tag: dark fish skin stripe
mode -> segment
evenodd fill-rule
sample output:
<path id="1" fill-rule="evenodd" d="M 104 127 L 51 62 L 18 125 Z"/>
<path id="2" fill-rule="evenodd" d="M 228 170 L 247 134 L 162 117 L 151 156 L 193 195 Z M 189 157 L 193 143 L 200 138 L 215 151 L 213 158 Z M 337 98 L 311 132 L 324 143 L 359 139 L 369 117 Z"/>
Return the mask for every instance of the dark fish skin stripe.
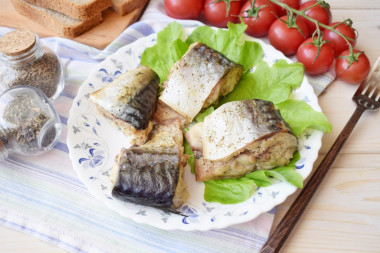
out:
<path id="1" fill-rule="evenodd" d="M 223 66 L 225 66 L 228 68 L 232 68 L 233 66 L 240 65 L 231 61 L 222 54 L 215 50 L 201 43 L 197 43 L 193 48 L 193 50 L 198 51 L 199 51 L 202 58 L 204 58 L 205 61 L 209 62 L 213 62 Z"/>
<path id="2" fill-rule="evenodd" d="M 155 153 L 147 152 L 143 153 L 139 150 L 137 153 L 132 149 L 127 151 L 121 158 L 119 164 L 120 168 L 118 181 L 116 183 L 112 191 L 112 196 L 121 200 L 133 202 L 139 204 L 162 208 L 170 208 L 173 204 L 173 200 L 179 177 L 179 157 L 177 153 L 169 154 Z"/>
<path id="3" fill-rule="evenodd" d="M 135 96 L 131 97 L 122 112 L 120 112 L 119 118 L 131 124 L 135 129 L 139 130 L 144 129 L 148 126 L 149 122 L 153 115 L 156 109 L 156 105 L 158 94 L 159 88 L 158 83 L 159 85 L 159 78 L 156 74 L 155 77 L 148 82 L 146 86 L 139 91 Z"/>
<path id="4" fill-rule="evenodd" d="M 258 130 L 265 130 L 262 132 L 275 132 L 282 131 L 291 132 L 291 130 L 287 123 L 283 120 L 281 116 L 279 111 L 275 108 L 272 102 L 267 101 L 258 99 L 254 99 L 254 104 L 251 100 L 244 101 L 245 107 L 249 112 L 252 116 L 252 120 L 256 125 Z"/>

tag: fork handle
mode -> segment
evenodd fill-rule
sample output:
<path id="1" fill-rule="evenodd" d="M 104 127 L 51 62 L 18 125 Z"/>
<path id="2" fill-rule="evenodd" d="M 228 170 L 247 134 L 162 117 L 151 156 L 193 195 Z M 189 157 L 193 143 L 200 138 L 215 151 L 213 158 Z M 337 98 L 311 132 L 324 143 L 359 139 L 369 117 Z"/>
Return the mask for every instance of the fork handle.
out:
<path id="1" fill-rule="evenodd" d="M 260 251 L 262 253 L 278 253 L 285 241 L 300 218 L 306 207 L 332 164 L 346 141 L 350 135 L 352 131 L 365 109 L 359 105 L 353 114 L 322 161 L 308 182 L 289 209 Z"/>

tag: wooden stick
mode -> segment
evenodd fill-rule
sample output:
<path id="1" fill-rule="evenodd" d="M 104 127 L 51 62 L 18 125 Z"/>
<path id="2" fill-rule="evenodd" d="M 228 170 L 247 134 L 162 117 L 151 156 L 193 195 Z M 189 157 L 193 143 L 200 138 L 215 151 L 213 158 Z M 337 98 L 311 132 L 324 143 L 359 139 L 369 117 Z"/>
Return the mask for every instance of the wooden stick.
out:
<path id="1" fill-rule="evenodd" d="M 298 221 L 324 177 L 337 156 L 343 145 L 350 135 L 352 131 L 365 109 L 364 107 L 358 106 L 346 125 L 341 132 L 321 163 L 312 176 L 306 185 L 293 203 L 277 227 L 270 236 L 260 252 L 263 253 L 278 253 Z"/>

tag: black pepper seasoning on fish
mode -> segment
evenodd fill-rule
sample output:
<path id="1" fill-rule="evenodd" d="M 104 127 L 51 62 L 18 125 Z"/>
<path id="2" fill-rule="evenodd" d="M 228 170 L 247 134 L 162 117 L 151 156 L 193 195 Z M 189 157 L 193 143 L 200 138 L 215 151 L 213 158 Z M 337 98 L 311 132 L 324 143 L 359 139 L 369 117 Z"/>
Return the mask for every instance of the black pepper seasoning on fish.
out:
<path id="1" fill-rule="evenodd" d="M 200 112 L 202 108 L 206 108 L 213 104 L 217 103 L 219 97 L 227 94 L 232 91 L 240 79 L 243 72 L 243 66 L 228 59 L 224 55 L 201 43 L 193 43 L 189 48 L 185 55 L 178 61 L 172 67 L 163 91 L 159 98 L 159 100 L 183 117 L 189 122 Z"/>
<path id="2" fill-rule="evenodd" d="M 156 105 L 159 87 L 159 76 L 152 70 L 144 65 L 129 71 L 123 74 L 103 88 L 90 94 L 90 101 L 94 103 L 100 112 L 115 125 L 119 127 L 126 135 L 131 137 L 131 143 L 139 145 L 145 143 L 153 126 L 151 119 L 156 109 Z"/>
<path id="3" fill-rule="evenodd" d="M 288 125 L 283 119 L 278 111 L 271 102 L 258 99 L 229 102 L 221 106 L 205 118 L 204 122 L 194 125 L 186 134 L 186 138 L 194 152 L 196 157 L 195 161 L 196 177 L 197 181 L 203 181 L 216 179 L 240 177 L 257 169 L 268 169 L 288 164 L 298 146 L 298 142 Z"/>

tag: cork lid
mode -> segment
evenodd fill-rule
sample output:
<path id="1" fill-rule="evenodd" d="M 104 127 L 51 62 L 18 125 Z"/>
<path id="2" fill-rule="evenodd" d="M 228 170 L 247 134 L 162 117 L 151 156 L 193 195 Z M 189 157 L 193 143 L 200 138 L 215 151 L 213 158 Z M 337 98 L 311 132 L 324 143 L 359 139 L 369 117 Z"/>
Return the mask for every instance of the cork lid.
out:
<path id="1" fill-rule="evenodd" d="M 36 41 L 36 38 L 33 32 L 25 30 L 16 30 L 9 32 L 0 38 L 0 52 L 7 55 L 12 56 L 19 55 L 24 53 L 31 49 L 34 45 Z"/>

